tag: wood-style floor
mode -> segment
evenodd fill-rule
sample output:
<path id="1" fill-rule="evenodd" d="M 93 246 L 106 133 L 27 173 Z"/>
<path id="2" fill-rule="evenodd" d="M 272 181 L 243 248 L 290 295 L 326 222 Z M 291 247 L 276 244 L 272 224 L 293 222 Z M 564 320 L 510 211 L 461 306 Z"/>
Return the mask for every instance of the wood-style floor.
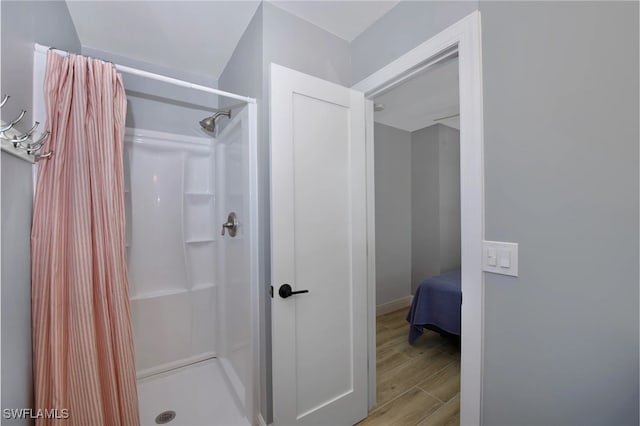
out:
<path id="1" fill-rule="evenodd" d="M 377 317 L 377 405 L 358 426 L 389 425 L 409 426 L 459 425 L 460 354 L 458 345 L 434 332 L 425 330 L 424 334 L 411 346 L 408 342 L 408 334 L 409 326 L 405 319 L 407 312 L 407 308 Z"/>

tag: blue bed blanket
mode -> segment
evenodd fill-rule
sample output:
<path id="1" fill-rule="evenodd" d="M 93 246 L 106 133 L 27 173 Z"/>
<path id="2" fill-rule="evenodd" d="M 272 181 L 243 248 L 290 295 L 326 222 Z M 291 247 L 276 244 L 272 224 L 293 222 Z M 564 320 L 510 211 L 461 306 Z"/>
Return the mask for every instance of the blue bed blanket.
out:
<path id="1" fill-rule="evenodd" d="M 413 343 L 417 338 L 423 334 L 423 328 L 428 325 L 437 327 L 451 334 L 460 335 L 461 325 L 461 270 L 456 270 L 426 279 L 419 285 L 414 296 L 411 307 L 406 319 L 410 324 L 409 343 Z"/>

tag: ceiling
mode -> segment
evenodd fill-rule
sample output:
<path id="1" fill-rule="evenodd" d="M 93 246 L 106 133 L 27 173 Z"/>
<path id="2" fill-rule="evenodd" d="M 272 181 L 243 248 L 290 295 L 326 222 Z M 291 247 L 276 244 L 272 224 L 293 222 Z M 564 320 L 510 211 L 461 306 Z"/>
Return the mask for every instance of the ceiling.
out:
<path id="1" fill-rule="evenodd" d="M 159 1 L 155 0 L 119 1 L 115 0 L 97 1 L 67 0 L 67 4 L 82 46 L 149 63 L 211 77 L 218 79 L 260 3 L 260 0 Z M 352 40 L 398 3 L 398 1 L 340 1 L 318 0 L 281 1 L 273 0 L 272 4 L 348 41 Z"/>
<path id="2" fill-rule="evenodd" d="M 320 1 L 300 0 L 292 1 L 270 0 L 270 3 L 339 37 L 350 42 L 391 9 L 398 4 L 400 0 L 390 1 L 348 1 L 344 0 L 336 1 Z"/>
<path id="3" fill-rule="evenodd" d="M 129 1 L 91 1 L 67 0 L 68 7 L 82 46 L 96 49 L 154 64 L 208 76 L 218 79 L 259 4 L 259 0 L 233 1 L 159 1 L 155 0 Z"/>
<path id="4" fill-rule="evenodd" d="M 424 72 L 374 99 L 375 104 L 384 104 L 384 111 L 375 112 L 374 116 L 376 122 L 411 132 L 439 123 L 445 125 L 459 129 L 459 116 L 443 120 L 433 121 L 436 119 L 455 114 L 459 112 L 458 62 L 457 58 L 434 67 Z"/>

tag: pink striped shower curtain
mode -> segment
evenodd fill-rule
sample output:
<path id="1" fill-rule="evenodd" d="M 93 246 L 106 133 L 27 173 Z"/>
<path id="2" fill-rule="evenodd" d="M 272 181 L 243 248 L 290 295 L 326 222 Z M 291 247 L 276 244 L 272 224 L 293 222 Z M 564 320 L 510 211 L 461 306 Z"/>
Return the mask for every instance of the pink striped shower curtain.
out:
<path id="1" fill-rule="evenodd" d="M 58 409 L 57 417 L 65 417 L 63 409 L 67 409 L 68 419 L 37 419 L 37 425 L 94 426 L 139 426 L 133 343 L 126 264 L 123 153 L 126 99 L 121 77 L 109 63 L 74 55 L 63 57 L 50 51 L 48 55 L 44 90 L 50 137 L 42 151 L 54 150 L 53 156 L 40 162 L 34 206 L 32 234 L 32 303 L 35 409 Z"/>

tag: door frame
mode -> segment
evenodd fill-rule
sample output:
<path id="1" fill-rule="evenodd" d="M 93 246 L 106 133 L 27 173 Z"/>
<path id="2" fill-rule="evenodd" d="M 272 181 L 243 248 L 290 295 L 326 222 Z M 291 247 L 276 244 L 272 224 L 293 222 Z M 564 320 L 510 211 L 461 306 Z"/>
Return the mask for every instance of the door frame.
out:
<path id="1" fill-rule="evenodd" d="M 461 198 L 461 226 L 462 292 L 464 296 L 461 326 L 461 390 L 460 419 L 462 425 L 479 425 L 481 420 L 482 376 L 483 361 L 484 279 L 482 268 L 482 245 L 484 237 L 483 99 L 482 92 L 481 17 L 479 11 L 475 11 L 356 84 L 351 88 L 363 92 L 367 100 L 398 85 L 456 51 L 459 59 Z M 367 235 L 368 269 L 367 273 L 369 396 L 369 407 L 374 407 L 376 398 L 376 341 L 375 318 L 376 314 L 375 291 L 376 286 L 375 269 L 375 210 L 373 116 L 373 102 L 369 100 L 366 107 L 367 193 Z"/>

